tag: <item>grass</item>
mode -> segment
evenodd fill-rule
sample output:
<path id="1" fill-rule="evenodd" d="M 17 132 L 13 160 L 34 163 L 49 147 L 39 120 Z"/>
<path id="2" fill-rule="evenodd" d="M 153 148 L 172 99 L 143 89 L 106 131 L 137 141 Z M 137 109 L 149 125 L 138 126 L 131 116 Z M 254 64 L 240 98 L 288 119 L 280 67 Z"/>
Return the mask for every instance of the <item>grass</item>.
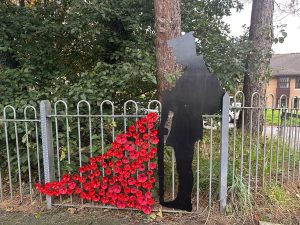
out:
<path id="1" fill-rule="evenodd" d="M 264 111 L 264 117 L 266 117 L 267 126 L 268 125 L 278 125 L 278 121 L 280 122 L 279 125 L 293 126 L 300 125 L 300 111 L 299 113 L 297 109 L 297 114 L 299 115 L 298 119 L 297 117 L 288 117 L 288 115 L 285 119 L 285 117 L 281 118 L 281 114 L 280 110 L 274 110 L 270 109 L 266 110 L 266 116 Z M 296 112 L 294 109 L 293 114 L 296 114 Z"/>

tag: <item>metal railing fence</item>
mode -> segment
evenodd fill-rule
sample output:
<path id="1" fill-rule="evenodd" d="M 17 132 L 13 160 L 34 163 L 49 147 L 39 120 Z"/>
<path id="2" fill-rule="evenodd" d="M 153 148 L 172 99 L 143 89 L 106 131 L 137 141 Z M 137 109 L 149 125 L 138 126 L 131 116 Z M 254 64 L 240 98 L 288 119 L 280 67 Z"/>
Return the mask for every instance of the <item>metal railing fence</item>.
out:
<path id="1" fill-rule="evenodd" d="M 71 173 L 75 171 L 82 165 L 88 162 L 89 157 L 105 153 L 116 136 L 124 131 L 139 118 L 151 111 L 159 112 L 161 107 L 159 101 L 151 101 L 146 105 L 130 100 L 119 106 L 108 100 L 93 105 L 83 99 L 74 106 L 61 100 L 51 104 L 47 101 L 41 101 L 39 112 L 34 106 L 28 106 L 21 110 L 9 105 L 1 109 L 0 124 L 0 202 L 9 200 L 26 201 L 45 201 L 45 196 L 39 194 L 34 187 L 35 182 L 41 183 L 60 179 L 64 173 Z M 286 107 L 294 104 L 288 104 L 287 97 L 283 95 L 278 101 L 278 106 L 273 96 L 268 96 L 272 101 L 272 105 L 267 107 L 262 104 L 268 101 L 254 92 L 250 107 L 246 107 L 243 92 L 237 92 L 233 99 L 233 103 L 229 103 L 229 98 L 226 94 L 223 100 L 223 108 L 222 115 L 204 116 L 205 127 L 203 140 L 196 144 L 193 164 L 194 174 L 194 182 L 193 201 L 195 212 L 200 212 L 206 209 L 212 210 L 216 205 L 222 211 L 226 208 L 227 189 L 231 188 L 231 195 L 236 191 L 237 180 L 245 185 L 249 193 L 258 192 L 267 187 L 274 185 L 284 185 L 290 182 L 300 182 L 300 119 L 298 106 L 294 108 Z M 165 157 L 166 189 L 166 198 L 172 199 L 176 198 L 177 178 L 174 153 L 171 149 L 167 148 Z M 53 205 L 97 207 L 112 208 L 79 199 L 75 196 L 67 198 L 63 197 L 55 198 L 46 197 L 46 203 L 49 209 Z M 255 97 L 262 100 L 255 102 Z M 289 99 L 294 102 L 295 97 Z"/>
<path id="2" fill-rule="evenodd" d="M 247 186 L 248 192 L 256 192 L 270 186 L 283 185 L 290 182 L 299 182 L 300 178 L 300 129 L 299 100 L 297 105 L 293 104 L 296 97 L 290 99 L 291 103 L 290 105 L 287 96 L 283 95 L 276 101 L 274 96 L 270 95 L 263 98 L 257 93 L 253 93 L 249 107 L 245 107 L 245 100 L 243 92 L 237 92 L 234 97 L 231 107 L 233 118 L 230 131 L 229 148 L 229 160 L 230 164 L 229 178 L 231 182 L 230 186 L 234 186 L 235 179 L 237 178 Z M 271 102 L 270 106 L 264 106 L 262 102 Z M 251 115 L 247 119 L 246 114 Z M 250 126 L 246 126 L 248 121 Z M 294 108 L 288 107 L 289 106 L 294 106 Z"/>
<path id="3" fill-rule="evenodd" d="M 45 197 L 36 192 L 33 183 L 42 183 L 61 179 L 62 174 L 76 172 L 78 168 L 88 162 L 89 157 L 105 153 L 116 136 L 126 131 L 127 127 L 135 122 L 139 118 L 146 115 L 148 111 L 160 112 L 161 105 L 157 100 L 151 101 L 144 107 L 137 102 L 130 100 L 125 102 L 122 107 L 115 106 L 113 102 L 106 100 L 94 107 L 87 101 L 83 100 L 77 103 L 76 108 L 69 108 L 67 102 L 60 100 L 51 105 L 49 101 L 41 101 L 40 106 L 40 114 L 33 105 L 25 107 L 22 114 L 18 114 L 16 109 L 12 106 L 6 106 L 3 110 L 3 116 L 0 120 L 1 161 L 0 174 L 0 185 L 1 201 L 12 200 L 23 202 L 28 199 L 44 201 Z M 209 123 L 205 137 L 207 145 L 198 142 L 196 146 L 194 165 L 195 183 L 195 190 L 193 194 L 193 202 L 197 213 L 207 207 L 211 208 L 219 192 L 216 188 L 219 182 L 220 151 L 213 150 L 213 135 L 220 132 L 218 127 L 217 131 L 214 126 L 220 121 L 221 116 L 204 116 L 205 120 Z M 167 147 L 165 160 L 166 168 L 166 198 L 172 199 L 176 198 L 177 177 L 174 152 Z M 51 209 L 51 205 L 74 206 L 97 207 L 112 208 L 109 206 L 97 204 L 82 200 L 74 196 L 67 198 L 63 197 L 55 198 L 46 196 L 47 207 Z M 226 184 L 221 191 L 223 198 L 222 203 L 226 206 Z M 226 159 L 220 163 L 227 163 Z M 226 177 L 222 182 L 227 182 Z M 203 168 L 201 164 L 208 166 Z"/>

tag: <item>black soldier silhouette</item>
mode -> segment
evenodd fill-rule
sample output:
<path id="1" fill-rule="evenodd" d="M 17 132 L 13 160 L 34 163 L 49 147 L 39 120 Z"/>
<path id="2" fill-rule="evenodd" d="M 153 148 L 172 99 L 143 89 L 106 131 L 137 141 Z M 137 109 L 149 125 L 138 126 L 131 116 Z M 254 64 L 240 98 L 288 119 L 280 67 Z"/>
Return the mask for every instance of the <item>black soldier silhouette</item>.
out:
<path id="1" fill-rule="evenodd" d="M 160 204 L 166 207 L 184 210 L 188 211 L 192 211 L 191 196 L 193 185 L 193 180 L 192 163 L 194 151 L 194 146 L 195 142 L 202 139 L 203 133 L 203 122 L 202 115 L 207 114 L 214 114 L 220 111 L 222 103 L 222 98 L 225 92 L 221 87 L 216 77 L 209 73 L 204 61 L 203 56 L 197 56 L 196 51 L 195 40 L 193 36 L 193 31 L 180 37 L 168 41 L 168 45 L 172 48 L 173 55 L 177 63 L 182 69 L 182 76 L 176 82 L 175 86 L 170 90 L 165 90 L 162 94 L 162 103 L 161 122 L 159 128 L 158 161 L 159 191 Z M 176 159 L 176 166 L 178 174 L 179 183 L 177 196 L 175 200 L 167 202 L 164 201 L 164 145 L 173 147 Z"/>

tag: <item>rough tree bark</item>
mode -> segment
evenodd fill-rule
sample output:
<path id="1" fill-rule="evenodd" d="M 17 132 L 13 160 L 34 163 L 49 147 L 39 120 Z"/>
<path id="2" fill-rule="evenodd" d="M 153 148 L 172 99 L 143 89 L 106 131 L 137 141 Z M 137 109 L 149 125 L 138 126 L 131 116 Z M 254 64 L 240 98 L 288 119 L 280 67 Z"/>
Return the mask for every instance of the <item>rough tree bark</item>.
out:
<path id="1" fill-rule="evenodd" d="M 167 40 L 180 36 L 181 32 L 181 23 L 180 4 L 180 0 L 154 0 L 155 16 L 156 45 L 156 75 L 158 95 L 159 99 L 163 90 L 170 88 L 170 85 L 165 78 L 165 75 L 171 73 L 175 72 L 175 61 L 172 55 L 171 49 L 167 46 Z"/>
<path id="2" fill-rule="evenodd" d="M 266 86 L 270 62 L 271 54 L 271 50 L 273 39 L 273 20 L 274 4 L 274 0 L 253 0 L 249 39 L 253 46 L 253 52 L 249 55 L 247 63 L 247 73 L 245 74 L 243 91 L 245 95 L 245 106 L 251 106 L 251 101 L 252 95 L 255 91 L 260 94 L 261 105 L 265 105 L 265 98 Z M 256 120 L 259 118 L 261 125 L 262 119 L 262 113 L 257 110 L 252 110 L 252 130 L 257 132 L 259 121 Z M 246 110 L 245 115 L 245 129 L 250 131 L 251 122 L 250 124 L 251 110 Z M 258 106 L 258 97 L 254 96 L 253 106 Z"/>

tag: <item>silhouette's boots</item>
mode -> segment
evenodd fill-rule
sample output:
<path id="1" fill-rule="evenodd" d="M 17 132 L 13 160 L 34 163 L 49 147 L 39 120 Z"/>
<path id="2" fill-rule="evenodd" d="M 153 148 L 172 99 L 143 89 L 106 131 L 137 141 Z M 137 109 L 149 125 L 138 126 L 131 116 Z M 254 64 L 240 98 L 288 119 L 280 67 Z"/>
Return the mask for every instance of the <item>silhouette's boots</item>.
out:
<path id="1" fill-rule="evenodd" d="M 179 178 L 178 194 L 175 200 L 167 202 L 161 202 L 161 206 L 162 205 L 166 207 L 171 208 L 188 211 L 190 212 L 192 211 L 191 196 L 193 184 L 193 180 L 192 165 L 190 160 L 188 160 L 176 159 Z"/>

